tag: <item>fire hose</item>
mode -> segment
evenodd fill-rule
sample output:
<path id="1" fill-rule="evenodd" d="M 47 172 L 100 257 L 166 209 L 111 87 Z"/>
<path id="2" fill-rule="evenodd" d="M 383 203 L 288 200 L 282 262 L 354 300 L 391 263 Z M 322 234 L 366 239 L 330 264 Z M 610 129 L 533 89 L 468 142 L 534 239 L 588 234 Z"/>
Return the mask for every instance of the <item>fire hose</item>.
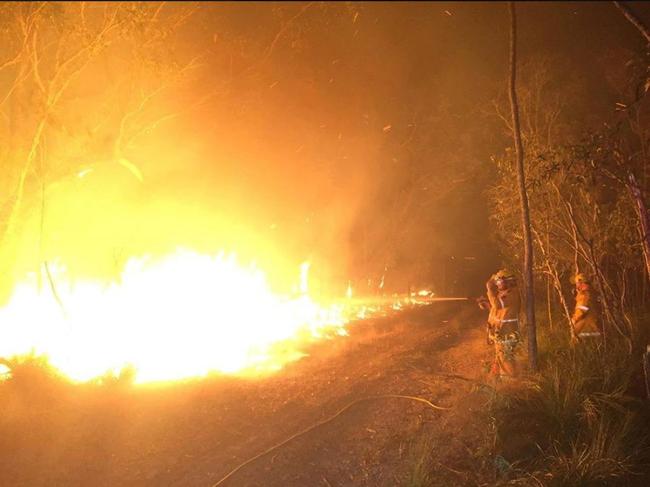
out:
<path id="1" fill-rule="evenodd" d="M 272 446 L 260 453 L 248 459 L 236 467 L 210 487 L 217 487 L 219 486 L 241 469 L 295 439 L 325 424 L 330 422 L 355 405 L 366 401 L 379 399 L 396 398 L 400 398 L 420 402 L 435 410 L 449 410 L 453 408 L 439 406 L 421 397 L 395 394 L 381 394 L 383 395 L 370 396 L 357 399 L 349 403 L 334 414 L 298 432 L 286 439 Z"/>

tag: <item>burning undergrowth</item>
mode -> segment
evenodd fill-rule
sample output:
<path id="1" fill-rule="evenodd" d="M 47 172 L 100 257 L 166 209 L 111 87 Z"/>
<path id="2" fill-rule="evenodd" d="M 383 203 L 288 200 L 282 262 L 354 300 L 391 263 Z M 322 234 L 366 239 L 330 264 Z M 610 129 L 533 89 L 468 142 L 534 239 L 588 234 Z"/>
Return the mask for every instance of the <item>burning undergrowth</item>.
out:
<path id="1" fill-rule="evenodd" d="M 29 370 L 43 366 L 74 382 L 124 380 L 140 384 L 193 379 L 216 373 L 243 376 L 257 376 L 271 373 L 306 355 L 305 349 L 310 343 L 346 335 L 350 321 L 395 311 L 422 301 L 424 296 L 396 296 L 365 300 L 352 297 L 350 288 L 347 296 L 336 300 L 314 297 L 309 290 L 309 263 L 302 264 L 293 289 L 283 293 L 273 289 L 264 272 L 253 264 L 244 265 L 233 255 L 220 254 L 211 256 L 188 251 L 178 251 L 162 259 L 130 259 L 118 283 L 66 280 L 64 268 L 46 267 L 47 285 L 39 285 L 35 277 L 18 285 L 9 303 L 0 310 L 5 336 L 0 346 L 0 356 L 12 359 L 8 365 L 14 370 Z"/>

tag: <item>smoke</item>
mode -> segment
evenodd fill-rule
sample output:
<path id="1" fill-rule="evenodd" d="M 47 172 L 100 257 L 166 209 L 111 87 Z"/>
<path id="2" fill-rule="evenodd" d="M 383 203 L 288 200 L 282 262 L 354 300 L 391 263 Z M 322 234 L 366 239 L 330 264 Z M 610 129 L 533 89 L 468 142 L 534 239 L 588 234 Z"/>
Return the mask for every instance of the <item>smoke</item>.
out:
<path id="1" fill-rule="evenodd" d="M 177 28 L 145 38 L 140 26 L 133 45 L 122 39 L 89 63 L 69 87 L 59 109 L 50 117 L 46 149 L 30 175 L 15 239 L 2 250 L 13 269 L 5 275 L 16 281 L 27 272 L 38 272 L 44 261 L 63 263 L 74 277 L 117 278 L 129 256 L 164 255 L 181 246 L 204 252 L 231 251 L 269 268 L 296 268 L 303 260 L 311 260 L 313 274 L 323 287 L 344 288 L 349 279 L 376 281 L 390 268 L 397 288 L 412 280 L 444 281 L 442 268 L 454 258 L 482 256 L 477 265 L 491 266 L 494 253 L 485 237 L 489 230 L 483 189 L 490 180 L 489 155 L 504 148 L 503 127 L 498 118 L 485 115 L 502 86 L 506 71 L 506 11 L 493 5 L 452 3 L 400 5 L 384 4 L 282 4 L 267 6 L 236 4 L 203 4 Z M 567 7 L 556 11 L 547 25 L 531 21 L 546 17 L 548 8 L 522 6 L 522 43 L 541 51 L 545 40 L 579 18 Z M 174 25 L 187 5 L 168 4 L 156 22 L 165 28 Z M 43 52 L 43 77 L 52 60 Z M 17 170 L 3 184 L 15 188 Z M 155 6 L 142 5 L 145 12 L 155 12 Z M 595 13 L 602 25 L 608 16 Z M 593 19 L 585 16 L 584 31 Z M 77 15 L 70 5 L 62 10 Z"/>

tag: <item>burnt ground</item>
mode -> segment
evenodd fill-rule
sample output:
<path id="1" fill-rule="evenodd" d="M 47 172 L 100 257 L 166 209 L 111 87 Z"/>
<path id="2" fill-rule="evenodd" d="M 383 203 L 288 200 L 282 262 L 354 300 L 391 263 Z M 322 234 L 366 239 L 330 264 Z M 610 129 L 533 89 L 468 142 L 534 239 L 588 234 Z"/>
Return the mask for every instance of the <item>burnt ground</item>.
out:
<path id="1" fill-rule="evenodd" d="M 448 302 L 350 325 L 350 335 L 312 345 L 308 356 L 270 377 L 252 380 L 215 377 L 198 382 L 159 389 L 135 388 L 121 382 L 99 386 L 73 386 L 32 371 L 0 385 L 0 486 L 212 486 L 241 463 L 302 430 L 328 418 L 347 405 L 362 398 L 389 394 L 418 396 L 449 410 L 436 410 L 419 401 L 396 397 L 382 397 L 356 402 L 343 413 L 242 468 L 220 485 L 248 487 L 418 486 L 423 472 L 430 471 L 433 485 L 477 485 L 489 478 L 492 441 L 489 419 L 490 389 L 474 381 L 483 381 L 491 350 L 485 345 L 481 313 L 472 302 Z"/>

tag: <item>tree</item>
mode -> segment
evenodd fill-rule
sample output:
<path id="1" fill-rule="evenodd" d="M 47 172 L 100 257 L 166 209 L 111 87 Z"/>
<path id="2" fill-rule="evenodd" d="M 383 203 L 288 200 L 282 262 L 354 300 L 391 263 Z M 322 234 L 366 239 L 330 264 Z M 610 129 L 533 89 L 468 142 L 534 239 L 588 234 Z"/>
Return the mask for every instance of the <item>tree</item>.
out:
<path id="1" fill-rule="evenodd" d="M 627 178 L 625 183 L 633 200 L 634 200 L 637 211 L 639 232 L 641 237 L 647 277 L 650 281 L 650 213 L 647 208 L 641 188 L 632 172 L 628 171 Z M 635 26 L 644 38 L 650 45 L 650 31 L 647 27 L 634 13 L 630 8 L 620 2 L 616 1 L 614 3 L 630 23 Z M 644 81 L 642 94 L 638 98 L 643 97 L 650 87 L 650 77 L 646 76 Z M 646 70 L 650 70 L 650 65 Z"/>
<path id="2" fill-rule="evenodd" d="M 516 13 L 514 2 L 509 2 L 510 18 L 510 64 L 509 93 L 511 108 L 513 136 L 515 148 L 522 227 L 524 238 L 524 274 L 526 318 L 528 339 L 528 357 L 529 365 L 532 371 L 537 371 L 537 348 L 534 295 L 533 256 L 530 216 L 526 184 L 524 161 L 524 150 L 522 142 L 518 103 L 516 89 L 516 39 Z"/>
<path id="3" fill-rule="evenodd" d="M 630 8 L 618 1 L 614 1 L 615 6 L 619 9 L 626 18 L 631 23 L 636 27 L 646 40 L 650 44 L 650 31 L 645 25 L 634 13 Z"/>
<path id="4" fill-rule="evenodd" d="M 569 278 L 578 270 L 589 273 L 600 296 L 608 337 L 621 336 L 630 349 L 639 330 L 633 319 L 645 299 L 645 269 L 639 263 L 643 256 L 635 215 L 638 209 L 626 188 L 628 171 L 637 175 L 642 190 L 645 162 L 646 118 L 647 103 L 643 101 L 626 110 L 617 110 L 614 122 L 603 112 L 604 119 L 595 120 L 586 134 L 572 128 L 583 111 L 579 107 L 588 106 L 590 97 L 578 94 L 588 92 L 578 79 L 574 88 L 558 75 L 564 71 L 556 66 L 549 70 L 544 59 L 522 65 L 518 101 L 522 119 L 522 138 L 526 148 L 526 184 L 535 252 L 541 258 L 535 268 L 537 277 L 546 275 L 549 323 L 553 320 L 550 291 L 554 288 L 557 307 L 568 319 L 570 315 Z M 496 158 L 498 175 L 490 193 L 492 221 L 501 244 L 514 262 L 519 258 L 522 239 L 519 215 L 512 203 L 517 191 L 512 184 L 517 172 L 513 154 L 510 150 L 504 157 Z M 512 132 L 512 125 L 497 102 L 497 114 Z M 618 93 L 623 83 L 618 80 L 611 86 L 618 97 L 628 95 Z M 630 64 L 623 56 L 617 65 L 622 70 Z M 632 90 L 635 83 L 626 83 Z"/>
<path id="5" fill-rule="evenodd" d="M 141 181 L 142 175 L 136 163 L 130 162 L 134 144 L 173 114 L 154 104 L 154 100 L 184 77 L 197 63 L 197 58 L 181 62 L 172 49 L 174 35 L 184 26 L 195 10 L 194 6 L 171 7 L 164 2 L 141 4 L 134 2 L 98 4 L 86 2 L 62 4 L 46 2 L 0 4 L 0 41 L 4 47 L 0 62 L 0 135 L 5 143 L 0 153 L 4 173 L 0 181 L 0 262 L 4 277 L 10 277 L 21 245 L 18 236 L 28 215 L 45 209 L 45 200 L 48 188 L 64 180 L 72 180 L 97 162 L 120 165 Z M 37 269 L 44 258 L 39 247 Z"/>

